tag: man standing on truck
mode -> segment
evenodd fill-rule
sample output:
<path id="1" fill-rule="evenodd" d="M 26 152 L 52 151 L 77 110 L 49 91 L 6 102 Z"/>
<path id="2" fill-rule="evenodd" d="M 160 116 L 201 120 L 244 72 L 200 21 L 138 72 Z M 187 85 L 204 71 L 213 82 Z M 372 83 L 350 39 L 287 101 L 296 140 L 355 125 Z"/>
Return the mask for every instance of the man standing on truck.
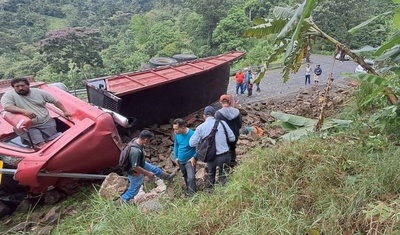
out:
<path id="1" fill-rule="evenodd" d="M 48 103 L 52 103 L 61 110 L 66 118 L 70 118 L 71 114 L 56 98 L 46 91 L 35 88 L 30 88 L 30 84 L 27 78 L 15 78 L 11 80 L 11 86 L 15 89 L 5 93 L 1 99 L 1 104 L 5 111 L 16 114 L 21 114 L 29 117 L 32 121 L 32 126 L 28 131 L 29 134 L 34 146 L 39 147 L 45 143 L 57 137 L 58 135 L 56 128 L 56 123 L 54 119 L 50 117 L 49 112 L 45 105 Z M 24 132 L 22 133 L 16 133 L 24 139 L 29 141 L 28 134 Z"/>

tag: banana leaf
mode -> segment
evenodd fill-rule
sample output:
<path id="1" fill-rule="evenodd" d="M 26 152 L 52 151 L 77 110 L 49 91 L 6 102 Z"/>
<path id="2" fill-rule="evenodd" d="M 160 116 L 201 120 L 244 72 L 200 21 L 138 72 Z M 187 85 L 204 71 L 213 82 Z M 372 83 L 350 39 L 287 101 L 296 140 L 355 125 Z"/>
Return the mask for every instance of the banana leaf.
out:
<path id="1" fill-rule="evenodd" d="M 283 122 L 286 122 L 298 127 L 307 126 L 313 126 L 316 124 L 317 120 L 312 119 L 294 115 L 285 113 L 272 111 L 270 114 L 274 118 Z"/>
<path id="2" fill-rule="evenodd" d="M 279 112 L 271 112 L 271 116 L 281 121 L 278 122 L 281 126 L 287 133 L 281 136 L 280 139 L 287 141 L 292 141 L 300 139 L 302 137 L 314 132 L 313 130 L 315 123 L 318 121 L 313 119 L 303 117 Z M 321 130 L 327 130 L 332 128 L 341 127 L 349 127 L 352 122 L 351 120 L 334 119 L 328 120 L 322 126 Z"/>

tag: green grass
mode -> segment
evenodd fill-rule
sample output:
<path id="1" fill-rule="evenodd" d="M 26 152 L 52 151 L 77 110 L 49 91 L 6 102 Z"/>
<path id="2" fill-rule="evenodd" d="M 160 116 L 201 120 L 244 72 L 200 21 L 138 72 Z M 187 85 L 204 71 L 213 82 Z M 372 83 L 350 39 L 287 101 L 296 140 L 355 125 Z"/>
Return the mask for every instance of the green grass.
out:
<path id="1" fill-rule="evenodd" d="M 163 205 L 162 212 L 142 213 L 136 206 L 125 206 L 117 210 L 110 201 L 103 200 L 94 193 L 87 198 L 88 204 L 84 212 L 64 219 L 53 232 L 53 234 L 220 234 L 306 234 L 313 228 L 324 234 L 365 234 L 372 231 L 377 222 L 381 225 L 381 230 L 388 234 L 400 231 L 400 211 L 396 204 L 384 199 L 398 196 L 400 181 L 398 170 L 400 166 L 399 156 L 400 152 L 398 148 L 390 145 L 383 149 L 371 149 L 365 145 L 369 137 L 357 133 L 364 133 L 357 129 L 324 139 L 316 138 L 268 149 L 256 149 L 251 152 L 251 159 L 239 166 L 227 185 L 216 188 L 212 195 L 199 193 L 193 200 L 163 198 L 159 199 Z M 375 207 L 380 203 L 390 212 L 390 221 L 379 222 L 380 211 Z M 375 215 L 373 223 L 366 223 L 368 212 Z"/>

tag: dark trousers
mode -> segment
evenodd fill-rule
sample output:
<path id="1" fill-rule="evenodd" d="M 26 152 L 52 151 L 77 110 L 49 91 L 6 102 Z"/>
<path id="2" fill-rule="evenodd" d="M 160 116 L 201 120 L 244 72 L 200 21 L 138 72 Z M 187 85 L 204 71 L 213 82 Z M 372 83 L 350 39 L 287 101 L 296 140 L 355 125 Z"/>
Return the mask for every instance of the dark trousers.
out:
<path id="1" fill-rule="evenodd" d="M 236 165 L 236 143 L 238 142 L 234 141 L 236 142 L 229 142 L 228 145 L 231 155 L 230 166 L 232 166 L 232 167 Z"/>
<path id="2" fill-rule="evenodd" d="M 248 84 L 248 89 L 247 87 L 248 92 L 248 96 L 252 96 L 253 86 L 253 84 Z"/>
<path id="3" fill-rule="evenodd" d="M 183 175 L 187 189 L 186 188 L 186 192 L 188 196 L 192 196 L 196 191 L 196 180 L 195 178 L 196 166 L 192 166 L 189 160 L 187 163 L 183 164 L 179 164 L 180 169 Z"/>
<path id="4" fill-rule="evenodd" d="M 226 181 L 226 179 L 229 174 L 230 166 L 231 156 L 230 152 L 227 152 L 227 153 L 219 155 L 211 162 L 207 162 L 207 173 L 209 182 L 212 187 L 215 183 L 216 179 L 217 168 L 218 166 L 219 183 L 223 185 Z"/>
<path id="5" fill-rule="evenodd" d="M 310 75 L 308 74 L 306 75 L 305 76 L 305 84 L 308 84 L 306 83 L 310 84 Z"/>

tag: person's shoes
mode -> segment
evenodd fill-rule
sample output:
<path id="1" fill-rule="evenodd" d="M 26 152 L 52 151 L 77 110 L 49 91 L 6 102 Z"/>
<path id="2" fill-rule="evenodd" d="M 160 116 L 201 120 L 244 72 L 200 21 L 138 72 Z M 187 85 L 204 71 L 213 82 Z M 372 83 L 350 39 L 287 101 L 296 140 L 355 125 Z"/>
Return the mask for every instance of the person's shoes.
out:
<path id="1" fill-rule="evenodd" d="M 230 167 L 234 168 L 237 164 L 237 162 L 235 161 L 231 161 L 230 163 Z"/>
<path id="2" fill-rule="evenodd" d="M 171 181 L 172 181 L 176 174 L 176 172 L 169 174 L 165 172 L 162 172 L 159 178 L 164 180 Z"/>
<path id="3" fill-rule="evenodd" d="M 115 207 L 120 207 L 124 205 L 125 205 L 129 204 L 121 198 L 119 198 L 113 202 Z"/>

